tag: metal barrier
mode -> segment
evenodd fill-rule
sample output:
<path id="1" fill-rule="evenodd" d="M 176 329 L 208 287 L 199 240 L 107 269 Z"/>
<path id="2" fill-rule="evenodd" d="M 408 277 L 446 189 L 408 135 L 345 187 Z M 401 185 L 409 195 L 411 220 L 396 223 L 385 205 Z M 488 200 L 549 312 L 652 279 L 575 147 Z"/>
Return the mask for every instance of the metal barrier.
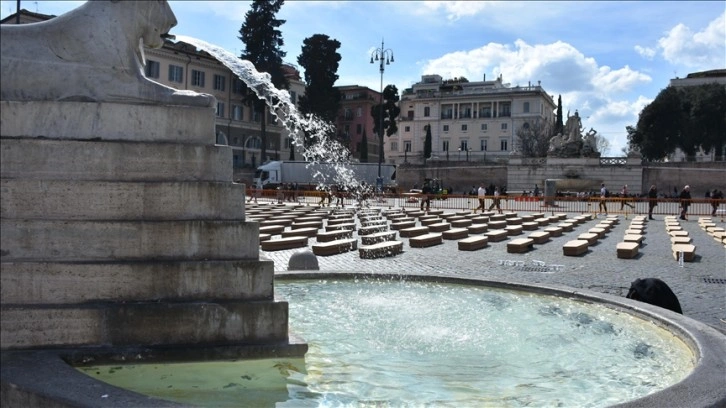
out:
<path id="1" fill-rule="evenodd" d="M 607 214 L 647 214 L 649 198 L 643 197 L 631 197 L 625 198 L 613 197 L 602 199 L 598 196 L 578 197 L 559 197 L 499 196 L 502 211 L 521 212 L 582 213 L 599 213 L 599 203 L 604 200 Z M 411 193 L 401 194 L 378 194 L 359 200 L 350 194 L 332 195 L 329 203 L 326 197 L 322 205 L 327 206 L 374 206 L 396 208 L 421 208 L 422 194 Z M 314 190 L 259 190 L 247 189 L 247 200 L 258 192 L 258 200 L 265 202 L 290 203 L 297 203 L 309 205 L 321 205 L 321 199 L 327 196 L 325 192 Z M 429 195 L 430 201 L 429 208 L 457 211 L 473 210 L 479 206 L 478 196 L 469 195 Z M 687 214 L 694 216 L 711 216 L 714 211 L 713 204 L 717 204 L 715 217 L 726 217 L 726 199 L 693 198 Z M 652 215 L 680 215 L 680 200 L 676 198 L 658 198 Z M 486 196 L 485 201 L 485 208 L 495 210 L 494 196 Z"/>

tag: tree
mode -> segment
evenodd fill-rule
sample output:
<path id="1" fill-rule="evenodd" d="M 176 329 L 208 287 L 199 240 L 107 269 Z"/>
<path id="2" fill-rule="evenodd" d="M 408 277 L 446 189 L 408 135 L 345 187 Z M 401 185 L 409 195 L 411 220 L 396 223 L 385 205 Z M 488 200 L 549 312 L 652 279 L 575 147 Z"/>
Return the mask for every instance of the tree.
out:
<path id="1" fill-rule="evenodd" d="M 726 91 L 723 86 L 714 83 L 704 85 L 678 88 L 670 87 L 663 89 L 650 104 L 640 112 L 637 126 L 627 126 L 629 144 L 639 149 L 643 157 L 648 160 L 661 160 L 679 148 L 689 157 L 693 157 L 698 150 L 702 149 L 708 153 L 713 148 L 720 159 L 726 141 L 723 135 L 726 134 Z"/>
<path id="2" fill-rule="evenodd" d="M 430 158 L 432 151 L 432 142 L 431 125 L 429 124 L 425 126 L 426 132 L 424 144 L 424 160 Z"/>
<path id="3" fill-rule="evenodd" d="M 596 145 L 597 151 L 603 154 L 609 152 L 611 146 L 609 140 L 603 136 L 599 134 L 598 134 L 594 136 L 596 141 Z"/>
<path id="4" fill-rule="evenodd" d="M 369 162 L 368 161 L 368 143 L 366 131 L 364 128 L 362 138 L 359 151 L 360 159 L 359 157 L 360 162 L 365 163 Z"/>
<path id="5" fill-rule="evenodd" d="M 335 122 L 340 106 L 340 91 L 333 86 L 338 79 L 337 71 L 341 57 L 337 51 L 341 46 L 340 42 L 322 34 L 316 34 L 304 40 L 301 53 L 297 61 L 304 70 L 304 78 L 306 85 L 305 95 L 299 97 L 299 106 L 302 113 L 314 115 L 330 123 Z M 305 134 L 305 145 L 308 146 L 314 143 L 313 136 Z"/>
<path id="6" fill-rule="evenodd" d="M 556 121 L 554 130 L 553 135 L 560 134 L 564 134 L 564 125 L 562 111 L 562 100 L 561 95 L 558 95 L 558 103 L 556 117 Z"/>
<path id="7" fill-rule="evenodd" d="M 286 54 L 282 49 L 284 42 L 279 28 L 286 20 L 275 19 L 275 15 L 284 3 L 284 0 L 252 0 L 251 9 L 245 14 L 245 21 L 239 30 L 240 38 L 245 47 L 240 57 L 251 62 L 257 71 L 269 73 L 271 82 L 275 87 L 285 89 L 289 88 L 289 83 L 282 70 L 282 61 Z M 251 96 L 248 101 L 261 116 L 260 124 L 261 148 L 261 162 L 264 162 L 267 156 L 267 135 L 266 128 L 267 106 L 264 100 Z"/>
<path id="8" fill-rule="evenodd" d="M 517 149 L 523 157 L 546 157 L 550 146 L 550 141 L 553 136 L 553 127 L 550 122 L 538 119 L 531 124 L 527 123 L 518 129 L 516 133 L 517 137 Z"/>
<path id="9" fill-rule="evenodd" d="M 382 163 L 384 158 L 383 147 L 383 137 L 384 132 L 389 137 L 398 131 L 396 120 L 400 113 L 400 108 L 396 105 L 400 98 L 396 85 L 387 85 L 383 91 L 383 131 L 379 129 L 381 125 L 381 103 L 371 107 L 371 114 L 374 120 L 374 133 L 379 135 L 379 156 Z"/>

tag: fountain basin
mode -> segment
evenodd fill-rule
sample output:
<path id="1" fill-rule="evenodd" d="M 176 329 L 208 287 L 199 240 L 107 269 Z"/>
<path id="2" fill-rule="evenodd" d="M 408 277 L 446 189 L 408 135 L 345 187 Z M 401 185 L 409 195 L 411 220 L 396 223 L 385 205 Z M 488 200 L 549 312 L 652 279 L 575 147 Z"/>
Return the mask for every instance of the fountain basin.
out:
<path id="1" fill-rule="evenodd" d="M 612 296 L 586 291 L 574 291 L 567 287 L 525 285 L 511 282 L 491 281 L 475 279 L 460 279 L 452 277 L 406 276 L 405 281 L 433 281 L 439 283 L 462 285 L 469 287 L 483 286 L 490 288 L 519 291 L 528 294 L 544 295 L 564 300 L 599 306 L 643 320 L 645 324 L 652 324 L 669 332 L 691 352 L 695 367 L 685 378 L 666 388 L 636 399 L 618 402 L 623 406 L 681 406 L 704 407 L 726 403 L 726 393 L 723 386 L 723 373 L 726 368 L 726 337 L 711 327 L 681 315 L 646 304 Z M 149 405 L 149 397 L 144 396 L 99 382 L 77 372 L 62 359 L 70 360 L 68 352 L 36 352 L 34 356 L 25 355 L 23 362 L 31 367 L 36 379 L 48 371 L 46 363 L 58 369 L 65 365 L 62 372 L 70 374 L 60 376 L 67 384 L 62 387 L 66 398 L 75 388 L 72 384 L 93 384 L 93 389 L 107 390 L 110 399 L 125 396 L 124 402 L 128 407 L 136 400 L 140 406 Z M 277 280 L 298 279 L 310 279 L 331 281 L 340 280 L 361 279 L 372 276 L 353 273 L 307 273 L 286 272 L 278 274 Z M 3 388 L 8 378 L 28 377 L 28 373 L 22 373 L 22 364 L 7 365 L 4 357 L 3 362 Z M 405 278 L 399 275 L 375 275 L 376 279 L 386 279 L 400 280 Z M 145 363 L 159 360 L 151 356 L 140 361 Z M 16 355 L 10 361 L 16 361 L 21 357 Z M 55 376 L 57 384 L 59 375 L 56 370 Z M 75 354 L 76 363 L 81 355 Z M 206 359 L 214 359 L 211 353 Z M 30 386 L 26 380 L 24 386 Z M 95 401 L 99 399 L 97 391 Z M 102 359 L 95 359 L 99 364 Z M 442 339 L 442 343 L 449 340 Z"/>

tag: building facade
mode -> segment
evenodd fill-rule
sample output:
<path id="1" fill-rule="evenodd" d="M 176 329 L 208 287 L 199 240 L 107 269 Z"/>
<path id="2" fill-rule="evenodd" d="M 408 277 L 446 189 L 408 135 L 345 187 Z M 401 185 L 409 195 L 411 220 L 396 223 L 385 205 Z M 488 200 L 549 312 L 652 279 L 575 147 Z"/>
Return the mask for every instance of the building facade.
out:
<path id="1" fill-rule="evenodd" d="M 209 54 L 183 42 L 167 41 L 161 49 L 143 49 L 146 57 L 145 76 L 154 81 L 179 90 L 190 90 L 213 95 L 217 99 L 215 132 L 218 144 L 229 144 L 233 151 L 233 165 L 235 169 L 253 168 L 268 160 L 286 160 L 291 157 L 290 150 L 295 148 L 294 157 L 299 160 L 301 156 L 301 148 L 292 143 L 292 136 L 277 122 L 275 117 L 268 112 L 266 131 L 267 139 L 266 158 L 260 158 L 262 145 L 261 130 L 261 115 L 247 102 L 244 84 L 230 69 Z M 297 105 L 298 97 L 305 93 L 305 85 L 297 68 L 286 63 L 283 67 L 290 85 L 288 90 L 291 101 Z M 56 16 L 34 13 L 23 9 L 18 13 L 13 14 L 0 21 L 1 24 L 33 23 L 48 20 Z"/>
<path id="2" fill-rule="evenodd" d="M 536 121 L 548 121 L 554 124 L 556 105 L 551 96 L 546 93 L 540 84 L 512 87 L 502 82 L 502 76 L 492 81 L 469 82 L 458 80 L 444 81 L 440 75 L 423 75 L 420 81 L 404 91 L 400 103 L 401 112 L 398 125 L 398 133 L 387 139 L 384 144 L 386 161 L 390 163 L 423 163 L 424 144 L 427 126 L 431 127 L 432 145 L 431 157 L 425 159 L 439 161 L 488 161 L 506 157 L 515 149 L 516 133 L 519 128 L 529 126 Z"/>
<path id="3" fill-rule="evenodd" d="M 341 95 L 340 108 L 335 125 L 337 138 L 351 151 L 351 159 L 361 160 L 361 148 L 364 138 L 367 142 L 368 162 L 378 162 L 379 150 L 379 139 L 373 131 L 374 127 L 374 121 L 370 110 L 380 102 L 380 93 L 369 88 L 356 85 L 336 87 Z"/>

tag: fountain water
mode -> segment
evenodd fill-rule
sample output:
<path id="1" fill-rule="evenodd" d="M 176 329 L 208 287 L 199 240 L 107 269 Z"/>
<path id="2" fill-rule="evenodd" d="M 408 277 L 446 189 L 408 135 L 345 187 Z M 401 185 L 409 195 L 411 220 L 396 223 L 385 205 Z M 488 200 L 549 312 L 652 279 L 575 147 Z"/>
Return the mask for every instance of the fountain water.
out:
<path id="1" fill-rule="evenodd" d="M 258 72 L 250 61 L 241 59 L 220 47 L 198 39 L 177 34 L 176 39 L 194 46 L 210 54 L 222 63 L 243 81 L 260 99 L 264 100 L 281 125 L 285 128 L 292 137 L 292 144 L 304 147 L 302 153 L 307 162 L 324 162 L 333 163 L 337 173 L 333 180 L 327 180 L 325 175 L 319 172 L 315 176 L 320 184 L 335 184 L 344 186 L 350 191 L 354 193 L 362 192 L 360 183 L 355 177 L 345 158 L 348 156 L 346 147 L 330 137 L 334 132 L 333 125 L 311 115 L 303 116 L 292 101 L 287 91 L 278 89 L 271 83 L 269 74 Z M 317 142 L 307 146 L 303 141 L 304 133 L 315 137 Z"/>
<path id="2" fill-rule="evenodd" d="M 483 287 L 402 280 L 375 279 L 329 280 L 276 282 L 276 295 L 290 301 L 290 329 L 303 336 L 310 346 L 304 361 L 271 360 L 252 362 L 207 363 L 203 365 L 164 365 L 113 367 L 85 367 L 82 371 L 115 385 L 167 399 L 206 406 L 246 406 L 263 401 L 276 401 L 278 406 L 358 406 L 367 404 L 475 407 L 480 406 L 548 406 L 561 404 L 580 406 L 607 406 L 637 399 L 677 383 L 693 371 L 696 359 L 688 346 L 670 332 L 634 316 L 607 307 L 560 298 Z M 184 372 L 194 371 L 192 383 Z"/>

